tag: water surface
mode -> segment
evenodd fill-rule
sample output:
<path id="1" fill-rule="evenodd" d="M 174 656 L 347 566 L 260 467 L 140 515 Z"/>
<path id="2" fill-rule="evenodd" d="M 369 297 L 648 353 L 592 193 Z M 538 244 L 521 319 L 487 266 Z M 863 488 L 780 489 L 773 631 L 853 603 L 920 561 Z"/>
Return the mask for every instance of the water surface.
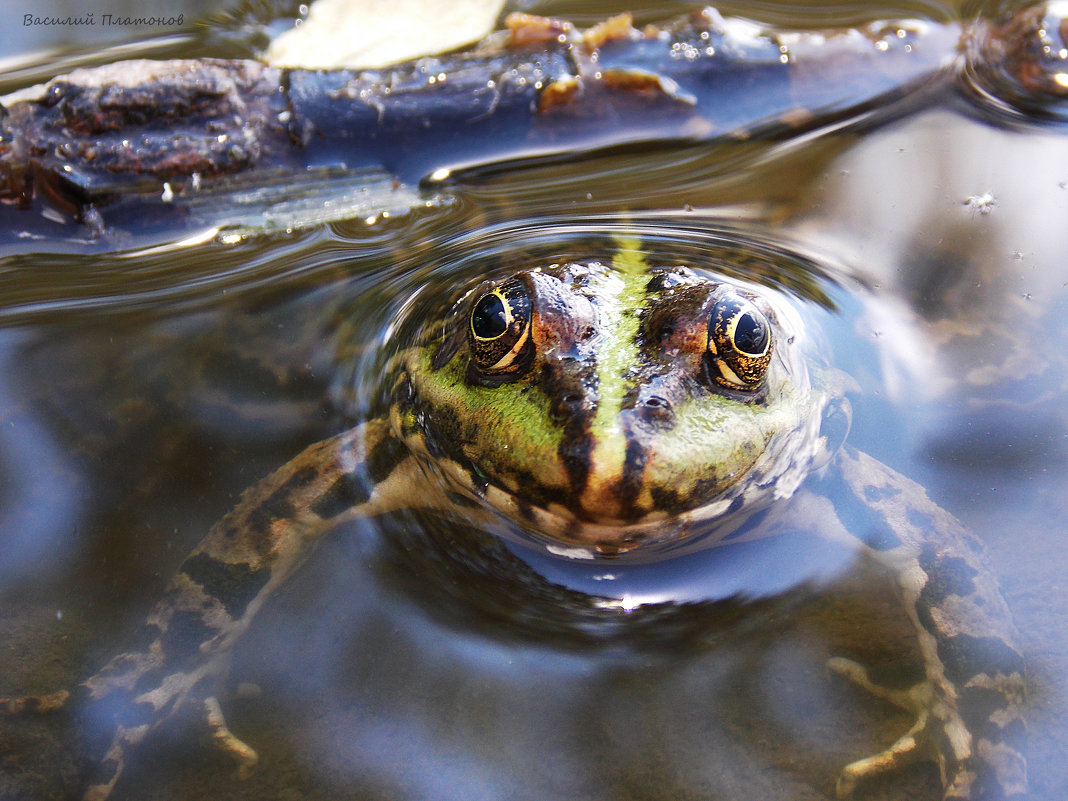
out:
<path id="1" fill-rule="evenodd" d="M 1053 130 L 995 128 L 940 106 L 864 133 L 848 130 L 785 144 L 739 143 L 618 152 L 567 163 L 460 179 L 447 199 L 411 211 L 260 236 L 198 239 L 118 250 L 51 240 L 2 255 L 0 309 L 0 693 L 50 690 L 82 680 L 123 647 L 181 560 L 245 488 L 312 442 L 383 409 L 387 344 L 408 306 L 458 294 L 456 287 L 485 272 L 503 274 L 532 256 L 562 254 L 611 230 L 633 230 L 683 262 L 731 273 L 731 253 L 762 257 L 766 269 L 742 277 L 789 296 L 814 331 L 813 356 L 854 376 L 852 444 L 918 481 L 986 542 L 1031 665 L 1031 775 L 1035 799 L 1060 799 L 1066 792 L 1068 613 L 1062 533 L 1068 520 L 1065 415 L 1068 291 L 1068 140 Z M 582 579 L 519 548 L 423 515 L 401 514 L 341 530 L 270 604 L 235 652 L 229 726 L 261 752 L 261 767 L 243 783 L 185 720 L 168 726 L 134 757 L 113 798 L 502 799 L 826 799 L 843 764 L 887 746 L 911 725 L 907 716 L 826 675 L 828 657 L 848 654 L 898 683 L 918 675 L 916 646 L 885 575 L 810 537 L 756 544 L 744 553 L 671 561 L 617 604 L 579 590 L 617 585 L 605 572 Z M 0 797 L 65 798 L 78 788 L 85 727 L 62 717 L 0 721 Z M 944 18 L 947 6 L 730 5 L 777 24 L 810 26 L 910 14 Z M 937 771 L 923 767 L 871 784 L 864 799 L 937 799 Z M 592 21 L 619 7 L 554 3 L 531 9 Z M 204 47 L 239 47 L 217 32 L 199 35 Z M 666 2 L 640 11 L 642 20 L 681 10 Z"/>

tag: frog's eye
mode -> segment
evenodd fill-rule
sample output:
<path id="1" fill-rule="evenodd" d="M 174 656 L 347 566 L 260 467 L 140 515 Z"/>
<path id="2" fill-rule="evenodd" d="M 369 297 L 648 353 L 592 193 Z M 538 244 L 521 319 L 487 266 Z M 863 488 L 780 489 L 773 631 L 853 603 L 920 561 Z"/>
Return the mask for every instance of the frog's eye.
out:
<path id="1" fill-rule="evenodd" d="M 480 296 L 474 303 L 470 315 L 468 336 L 474 362 L 482 372 L 493 374 L 514 372 L 524 364 L 530 351 L 530 326 L 531 318 L 530 299 L 525 286 L 519 281 L 513 279 Z"/>
<path id="2" fill-rule="evenodd" d="M 753 390 L 760 386 L 770 363 L 772 354 L 772 338 L 770 322 L 764 313 L 751 301 L 740 295 L 732 293 L 721 297 L 712 309 L 709 320 L 706 362 L 711 378 L 719 385 L 738 390 Z"/>

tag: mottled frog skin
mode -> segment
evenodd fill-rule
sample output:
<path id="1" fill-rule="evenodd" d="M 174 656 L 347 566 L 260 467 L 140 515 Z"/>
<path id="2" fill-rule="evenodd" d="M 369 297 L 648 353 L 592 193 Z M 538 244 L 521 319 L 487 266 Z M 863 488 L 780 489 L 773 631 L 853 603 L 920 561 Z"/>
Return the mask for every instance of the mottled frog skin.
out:
<path id="1" fill-rule="evenodd" d="M 217 695 L 235 646 L 273 592 L 290 577 L 324 535 L 351 520 L 416 508 L 497 532 L 506 522 L 518 537 L 564 559 L 586 559 L 592 568 L 607 559 L 655 559 L 669 551 L 710 546 L 741 530 L 755 539 L 804 528 L 864 553 L 892 574 L 922 651 L 926 679 L 906 692 L 881 689 L 856 662 L 833 658 L 829 667 L 916 715 L 913 727 L 882 753 L 845 766 L 837 782 L 838 796 L 848 796 L 860 782 L 918 758 L 938 761 L 947 799 L 1023 798 L 1026 794 L 1024 666 L 1006 606 L 980 543 L 916 484 L 826 433 L 824 422 L 847 407 L 841 395 L 849 380 L 808 364 L 799 313 L 784 298 L 708 278 L 696 265 L 648 264 L 637 240 L 619 240 L 617 253 L 532 267 L 465 290 L 443 318 L 424 325 L 420 339 L 392 360 L 389 414 L 317 443 L 249 489 L 185 560 L 133 646 L 69 693 L 0 700 L 7 712 L 96 704 L 113 716 L 113 736 L 85 798 L 102 801 L 110 794 L 134 748 L 181 708 L 200 708 L 218 745 L 234 756 L 244 776 L 257 764 L 257 753 L 228 730 Z"/>

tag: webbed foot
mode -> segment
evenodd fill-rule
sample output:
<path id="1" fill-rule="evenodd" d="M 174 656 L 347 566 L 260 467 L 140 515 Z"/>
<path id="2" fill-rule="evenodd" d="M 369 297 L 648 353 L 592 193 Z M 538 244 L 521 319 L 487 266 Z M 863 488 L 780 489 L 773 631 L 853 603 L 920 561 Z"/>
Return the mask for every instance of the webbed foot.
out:
<path id="1" fill-rule="evenodd" d="M 933 693 L 930 683 L 924 680 L 909 688 L 899 690 L 882 687 L 871 680 L 865 667 L 852 660 L 837 657 L 827 660 L 828 669 L 843 676 L 870 693 L 916 715 L 916 720 L 910 729 L 889 747 L 878 754 L 852 762 L 843 768 L 836 783 L 836 794 L 838 798 L 847 798 L 853 793 L 859 783 L 869 778 L 898 769 L 913 762 L 927 758 L 930 754 L 925 733 L 928 727 Z"/>
<path id="2" fill-rule="evenodd" d="M 978 801 L 985 799 L 1023 798 L 1026 792 L 1026 779 L 1015 781 L 980 781 L 973 749 L 973 737 L 967 725 L 953 705 L 939 698 L 934 686 L 928 679 L 905 689 L 890 689 L 873 682 L 866 668 L 850 659 L 833 658 L 827 662 L 828 669 L 844 677 L 873 695 L 889 702 L 915 715 L 915 722 L 906 733 L 882 752 L 853 762 L 844 767 L 835 786 L 838 798 L 848 798 L 860 783 L 876 776 L 896 770 L 914 762 L 929 759 L 937 762 L 940 768 L 946 801 Z"/>
<path id="3" fill-rule="evenodd" d="M 143 741 L 151 728 L 151 724 L 144 723 L 133 727 L 119 726 L 107 751 L 97 768 L 92 784 L 88 788 L 81 801 L 107 801 L 124 769 L 127 753 Z M 258 761 L 258 756 L 254 750 L 230 732 L 217 699 L 212 696 L 203 700 L 205 719 L 210 729 L 213 743 L 222 750 L 232 756 L 238 764 L 238 777 L 244 779 L 251 775 Z"/>

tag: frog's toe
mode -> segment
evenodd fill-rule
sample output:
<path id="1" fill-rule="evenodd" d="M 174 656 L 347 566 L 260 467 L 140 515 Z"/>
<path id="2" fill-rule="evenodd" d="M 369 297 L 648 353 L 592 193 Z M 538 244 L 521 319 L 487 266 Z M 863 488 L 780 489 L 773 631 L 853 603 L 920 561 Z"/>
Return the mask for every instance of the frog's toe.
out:
<path id="1" fill-rule="evenodd" d="M 235 736 L 228 728 L 219 701 L 212 695 L 204 700 L 204 706 L 213 742 L 215 746 L 232 757 L 238 765 L 238 777 L 245 780 L 254 772 L 259 760 L 258 755 L 254 749 Z"/>
<path id="2" fill-rule="evenodd" d="M 918 713 L 916 721 L 906 734 L 901 737 L 888 748 L 877 754 L 852 762 L 843 768 L 836 783 L 836 794 L 838 798 L 847 798 L 853 793 L 859 783 L 872 777 L 895 770 L 925 757 L 927 753 L 923 747 L 923 733 L 927 727 L 929 714 L 925 709 Z"/>
<path id="3" fill-rule="evenodd" d="M 852 762 L 843 768 L 836 783 L 836 794 L 838 798 L 848 798 L 862 781 L 880 774 L 893 771 L 920 758 L 919 749 L 919 742 L 916 735 L 927 723 L 922 718 L 904 735 L 891 746 L 878 754 Z"/>
<path id="4" fill-rule="evenodd" d="M 148 730 L 148 725 L 141 725 L 128 728 L 120 725 L 117 730 L 101 762 L 97 765 L 93 779 L 83 796 L 82 801 L 107 801 L 114 787 L 124 770 L 126 755 L 129 749 L 141 743 Z"/>
<path id="5" fill-rule="evenodd" d="M 915 722 L 906 734 L 879 754 L 853 762 L 842 770 L 836 786 L 838 798 L 848 797 L 863 780 L 892 771 L 919 760 L 933 760 L 939 765 L 946 801 L 987 801 L 1027 798 L 1026 760 L 1010 740 L 1003 742 L 989 735 L 975 735 L 953 702 L 939 695 L 931 681 L 926 680 L 904 690 L 889 689 L 873 682 L 862 665 L 848 659 L 834 658 L 827 661 L 828 669 L 843 676 L 872 694 L 914 714 Z M 991 713 L 997 719 L 1005 718 L 1005 729 L 1011 731 L 1014 709 Z"/>
<path id="6" fill-rule="evenodd" d="M 845 658 L 831 658 L 827 664 L 828 669 L 843 676 L 872 694 L 914 714 L 916 718 L 910 729 L 888 748 L 875 755 L 858 760 L 846 766 L 841 772 L 836 785 L 836 793 L 839 798 L 849 797 L 861 782 L 873 777 L 899 769 L 914 762 L 926 759 L 935 759 L 944 765 L 944 760 L 938 758 L 932 742 L 932 726 L 942 728 L 947 740 L 952 741 L 947 721 L 935 722 L 932 718 L 934 695 L 930 682 L 924 681 L 905 689 L 886 688 L 872 681 L 866 669 L 858 663 Z M 964 771 L 958 771 L 947 783 L 946 798 L 970 798 L 970 775 Z M 964 794 L 955 794 L 954 785 L 960 785 Z"/>
<path id="7" fill-rule="evenodd" d="M 828 669 L 848 679 L 874 696 L 887 701 L 901 708 L 918 714 L 927 710 L 931 704 L 932 692 L 930 683 L 925 681 L 904 689 L 894 689 L 885 687 L 874 682 L 870 679 L 867 669 L 862 665 L 852 660 L 835 656 L 827 661 Z"/>

